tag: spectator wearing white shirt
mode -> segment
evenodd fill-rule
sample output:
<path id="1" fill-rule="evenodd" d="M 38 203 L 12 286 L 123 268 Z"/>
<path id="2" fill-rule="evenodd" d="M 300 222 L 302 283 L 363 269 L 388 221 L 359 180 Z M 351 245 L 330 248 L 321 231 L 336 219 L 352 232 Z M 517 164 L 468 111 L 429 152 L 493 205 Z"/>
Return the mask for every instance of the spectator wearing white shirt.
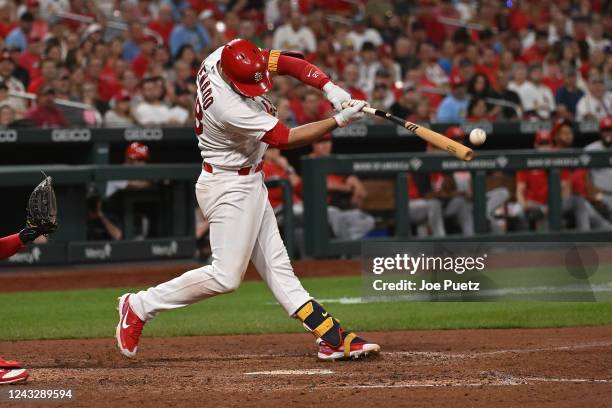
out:
<path id="1" fill-rule="evenodd" d="M 612 92 L 606 90 L 603 78 L 599 70 L 594 68 L 590 70 L 587 85 L 588 90 L 582 98 L 578 102 L 576 109 L 576 116 L 577 120 L 599 120 L 612 115 Z"/>
<path id="2" fill-rule="evenodd" d="M 527 69 L 524 63 L 516 63 L 513 67 L 513 79 L 508 85 L 508 89 L 517 93 L 521 101 L 522 108 L 525 113 L 537 116 L 541 119 L 548 119 L 555 108 L 555 101 L 551 89 L 541 83 L 542 73 L 540 66 L 533 66 L 530 70 L 530 81 L 527 77 Z"/>
<path id="3" fill-rule="evenodd" d="M 374 28 L 369 27 L 365 24 L 365 20 L 363 15 L 360 14 L 353 18 L 353 29 L 347 35 L 347 40 L 352 44 L 355 51 L 360 51 L 365 42 L 370 42 L 377 47 L 383 43 L 382 35 Z"/>
<path id="4" fill-rule="evenodd" d="M 588 43 L 590 50 L 596 49 L 601 51 L 605 51 L 606 47 L 611 45 L 610 39 L 604 37 L 604 31 L 603 26 L 600 22 L 596 22 L 590 25 L 590 32 L 586 39 L 587 44 Z"/>
<path id="5" fill-rule="evenodd" d="M 161 101 L 161 91 L 156 78 L 148 78 L 142 81 L 142 95 L 144 99 L 139 103 L 137 105 L 134 111 L 134 117 L 139 124 L 145 126 L 161 126 L 167 124 L 170 120 L 170 109 Z"/>
<path id="6" fill-rule="evenodd" d="M 365 42 L 362 47 L 360 55 L 360 61 L 358 62 L 359 70 L 359 76 L 358 87 L 360 88 L 369 95 L 371 94 L 374 88 L 376 74 L 382 66 L 374 45 L 370 42 Z"/>
<path id="7" fill-rule="evenodd" d="M 5 83 L 10 91 L 19 92 L 25 92 L 24 84 L 18 79 L 13 76 L 13 73 L 15 69 L 15 64 L 9 52 L 5 51 L 5 52 L 0 53 L 0 80 Z M 11 107 L 21 115 L 26 111 L 26 100 L 18 97 L 9 97 Z"/>
<path id="8" fill-rule="evenodd" d="M 538 116 L 542 119 L 549 119 L 551 115 L 556 109 L 556 105 L 555 98 L 550 88 L 546 85 L 542 83 L 543 73 L 540 65 L 534 65 L 530 68 L 529 72 L 530 79 L 533 84 L 536 91 L 535 96 L 535 110 Z"/>
<path id="9" fill-rule="evenodd" d="M 120 90 L 115 96 L 112 101 L 113 108 L 105 113 L 104 118 L 104 126 L 108 128 L 126 128 L 134 126 L 134 122 L 131 111 L 131 95 L 126 90 Z"/>
<path id="10" fill-rule="evenodd" d="M 273 38 L 273 48 L 289 51 L 295 51 L 305 53 L 316 52 L 316 39 L 311 29 L 303 24 L 304 16 L 297 11 L 293 11 L 289 22 L 279 27 L 275 32 Z"/>

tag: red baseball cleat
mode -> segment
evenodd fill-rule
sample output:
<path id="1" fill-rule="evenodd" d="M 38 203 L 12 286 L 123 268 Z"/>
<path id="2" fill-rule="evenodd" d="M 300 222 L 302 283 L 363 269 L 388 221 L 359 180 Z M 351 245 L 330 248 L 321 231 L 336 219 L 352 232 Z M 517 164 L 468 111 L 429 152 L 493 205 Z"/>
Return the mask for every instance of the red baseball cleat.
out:
<path id="1" fill-rule="evenodd" d="M 121 353 L 128 358 L 134 358 L 136 355 L 139 341 L 145 322 L 140 319 L 133 311 L 129 304 L 129 298 L 131 294 L 125 294 L 119 298 L 118 310 L 119 314 L 119 322 L 116 328 L 116 337 L 118 346 Z"/>
<path id="2" fill-rule="evenodd" d="M 378 354 L 380 351 L 380 347 L 378 344 L 370 343 L 352 333 L 343 333 L 343 344 L 338 347 L 331 346 L 321 339 L 317 339 L 317 343 L 319 347 L 318 356 L 319 359 L 325 361 L 346 360 L 363 358 L 371 354 Z"/>
<path id="3" fill-rule="evenodd" d="M 24 382 L 28 379 L 29 375 L 26 369 L 22 368 L 22 363 L 12 360 L 5 360 L 0 357 L 0 384 L 13 384 L 17 383 Z"/>

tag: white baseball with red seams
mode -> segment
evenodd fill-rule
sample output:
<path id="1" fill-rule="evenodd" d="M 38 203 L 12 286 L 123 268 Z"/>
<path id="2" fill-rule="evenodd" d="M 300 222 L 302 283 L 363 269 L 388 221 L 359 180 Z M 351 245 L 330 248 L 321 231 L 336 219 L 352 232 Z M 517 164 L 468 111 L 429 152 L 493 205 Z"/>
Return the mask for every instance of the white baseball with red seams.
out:
<path id="1" fill-rule="evenodd" d="M 196 111 L 196 131 L 203 160 L 212 166 L 212 173 L 203 170 L 196 184 L 196 193 L 198 204 L 210 223 L 210 240 L 213 257 L 212 264 L 189 271 L 174 279 L 131 296 L 130 304 L 134 312 L 145 321 L 154 317 L 158 312 L 185 306 L 218 294 L 230 292 L 239 287 L 250 259 L 287 314 L 293 315 L 297 309 L 312 298 L 296 278 L 278 229 L 274 213 L 269 203 L 263 173 L 256 169 L 268 145 L 261 140 L 265 133 L 273 128 L 279 120 L 270 114 L 275 109 L 264 97 L 246 98 L 236 93 L 221 77 L 217 69 L 217 63 L 220 59 L 222 48 L 219 48 L 203 61 L 203 66 L 198 75 L 198 95 Z M 252 167 L 245 175 L 238 175 L 238 169 Z"/>

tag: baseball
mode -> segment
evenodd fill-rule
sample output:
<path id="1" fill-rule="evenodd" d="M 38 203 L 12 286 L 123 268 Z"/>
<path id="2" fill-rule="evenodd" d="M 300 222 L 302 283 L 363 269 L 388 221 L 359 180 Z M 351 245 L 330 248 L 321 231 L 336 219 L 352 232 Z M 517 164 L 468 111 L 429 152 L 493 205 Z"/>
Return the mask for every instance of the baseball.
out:
<path id="1" fill-rule="evenodd" d="M 476 128 L 471 131 L 469 135 L 469 139 L 472 144 L 477 146 L 482 144 L 486 141 L 486 137 L 487 137 L 486 133 L 483 129 L 479 128 Z"/>

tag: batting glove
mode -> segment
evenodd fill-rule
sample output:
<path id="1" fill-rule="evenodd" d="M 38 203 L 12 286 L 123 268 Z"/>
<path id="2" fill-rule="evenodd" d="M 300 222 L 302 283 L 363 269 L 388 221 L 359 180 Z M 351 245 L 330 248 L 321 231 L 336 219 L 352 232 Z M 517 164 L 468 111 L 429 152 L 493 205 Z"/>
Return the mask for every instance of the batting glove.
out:
<path id="1" fill-rule="evenodd" d="M 349 93 L 345 90 L 339 86 L 330 81 L 324 85 L 322 89 L 326 97 L 333 106 L 336 111 L 340 112 L 342 109 L 342 103 L 350 101 L 351 97 Z"/>
<path id="2" fill-rule="evenodd" d="M 362 109 L 367 105 L 367 101 L 357 100 L 351 100 L 346 103 L 347 107 L 343 109 L 337 114 L 334 117 L 339 127 L 344 127 L 354 121 L 361 119 L 364 115 Z"/>

